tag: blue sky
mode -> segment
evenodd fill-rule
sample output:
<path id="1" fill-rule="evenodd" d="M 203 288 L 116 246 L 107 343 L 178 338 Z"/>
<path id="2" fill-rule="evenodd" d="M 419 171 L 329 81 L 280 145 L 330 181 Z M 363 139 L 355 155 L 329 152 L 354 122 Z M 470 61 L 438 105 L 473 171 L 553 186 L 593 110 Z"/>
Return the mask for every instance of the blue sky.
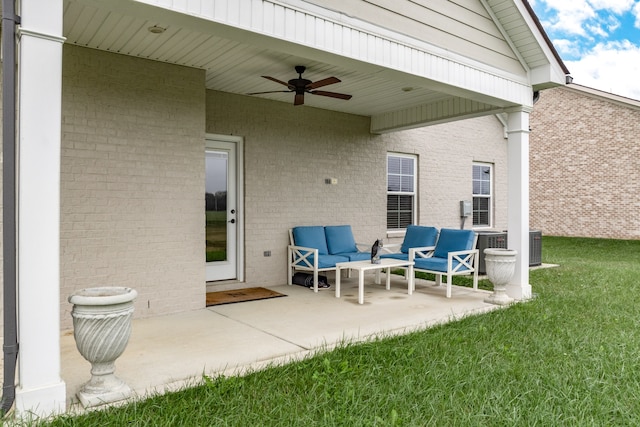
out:
<path id="1" fill-rule="evenodd" d="M 640 0 L 528 0 L 574 79 L 575 83 L 635 99 L 640 101 Z"/>

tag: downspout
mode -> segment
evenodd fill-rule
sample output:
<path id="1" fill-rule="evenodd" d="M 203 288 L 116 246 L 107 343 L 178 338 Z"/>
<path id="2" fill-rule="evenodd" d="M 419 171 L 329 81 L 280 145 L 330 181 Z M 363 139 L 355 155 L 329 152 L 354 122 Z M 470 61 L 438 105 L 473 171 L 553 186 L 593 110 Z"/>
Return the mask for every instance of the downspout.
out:
<path id="1" fill-rule="evenodd" d="M 16 72 L 16 24 L 19 24 L 19 18 L 15 14 L 15 0 L 2 0 L 2 86 L 3 108 L 3 246 L 3 302 L 4 324 L 3 346 L 4 360 L 4 376 L 2 396 L 0 403 L 0 416 L 4 416 L 12 407 L 15 399 L 15 379 L 18 351 L 17 327 L 16 250 L 16 181 L 15 173 L 16 167 Z"/>

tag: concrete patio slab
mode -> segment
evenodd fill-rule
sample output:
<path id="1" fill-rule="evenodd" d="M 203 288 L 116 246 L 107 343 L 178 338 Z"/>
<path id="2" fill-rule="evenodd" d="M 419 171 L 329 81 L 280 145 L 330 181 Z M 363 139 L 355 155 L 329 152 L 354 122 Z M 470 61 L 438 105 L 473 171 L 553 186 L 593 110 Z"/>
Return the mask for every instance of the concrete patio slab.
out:
<path id="1" fill-rule="evenodd" d="M 321 349 L 329 349 L 345 341 L 356 342 L 379 336 L 405 333 L 465 316 L 499 308 L 483 301 L 490 292 L 454 286 L 451 299 L 445 298 L 445 287 L 434 287 L 432 282 L 416 279 L 416 290 L 412 296 L 407 294 L 406 282 L 399 276 L 393 276 L 391 290 L 387 291 L 384 284 L 374 285 L 372 273 L 366 277 L 365 304 L 359 305 L 357 278 L 343 279 L 341 297 L 337 299 L 333 288 L 316 293 L 304 287 L 283 285 L 268 288 L 287 295 L 286 297 L 215 306 L 200 310 L 133 321 L 133 330 L 129 344 L 123 355 L 116 362 L 116 375 L 121 378 L 131 387 L 138 398 L 177 389 L 200 382 L 202 375 L 232 374 L 304 357 Z M 69 410 L 82 411 L 75 394 L 90 377 L 90 365 L 77 351 L 72 332 L 65 332 L 61 339 L 62 362 L 62 379 L 66 382 Z"/>

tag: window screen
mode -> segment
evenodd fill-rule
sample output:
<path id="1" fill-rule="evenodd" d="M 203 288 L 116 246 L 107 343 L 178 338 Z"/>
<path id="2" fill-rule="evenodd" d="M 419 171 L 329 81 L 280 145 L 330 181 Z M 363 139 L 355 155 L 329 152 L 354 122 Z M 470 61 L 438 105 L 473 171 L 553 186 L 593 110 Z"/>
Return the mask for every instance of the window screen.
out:
<path id="1" fill-rule="evenodd" d="M 491 226 L 491 213 L 490 209 L 491 205 L 492 190 L 492 166 L 487 164 L 473 164 L 473 226 Z"/>
<path id="2" fill-rule="evenodd" d="M 416 157 L 389 154 L 387 164 L 387 229 L 404 229 L 410 224 L 414 223 L 415 214 L 416 182 Z"/>

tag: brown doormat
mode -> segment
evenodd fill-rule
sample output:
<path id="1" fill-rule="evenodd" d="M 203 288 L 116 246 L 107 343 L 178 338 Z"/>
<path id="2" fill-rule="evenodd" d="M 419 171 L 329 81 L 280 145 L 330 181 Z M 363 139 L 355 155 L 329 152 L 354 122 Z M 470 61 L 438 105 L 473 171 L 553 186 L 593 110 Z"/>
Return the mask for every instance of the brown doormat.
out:
<path id="1" fill-rule="evenodd" d="M 286 296 L 286 295 L 261 287 L 250 288 L 213 292 L 208 292 L 206 295 L 206 307 L 218 305 L 266 299 Z"/>

